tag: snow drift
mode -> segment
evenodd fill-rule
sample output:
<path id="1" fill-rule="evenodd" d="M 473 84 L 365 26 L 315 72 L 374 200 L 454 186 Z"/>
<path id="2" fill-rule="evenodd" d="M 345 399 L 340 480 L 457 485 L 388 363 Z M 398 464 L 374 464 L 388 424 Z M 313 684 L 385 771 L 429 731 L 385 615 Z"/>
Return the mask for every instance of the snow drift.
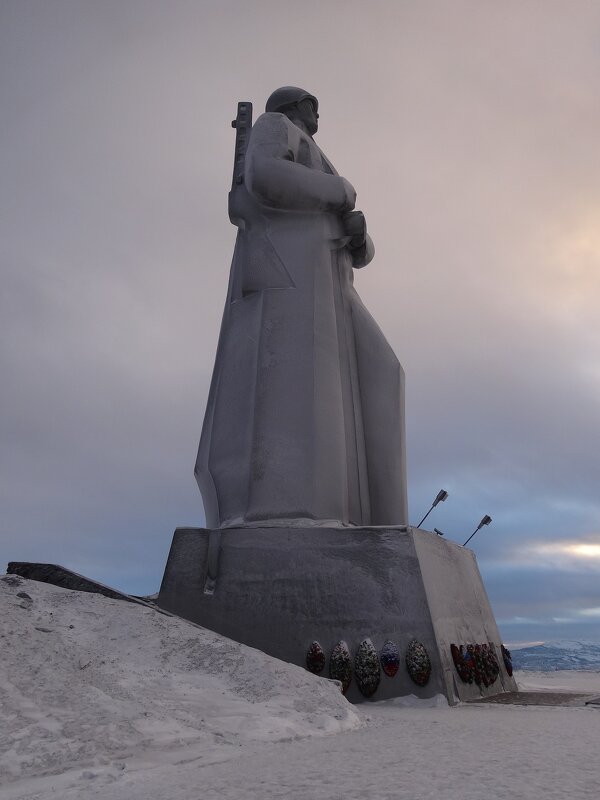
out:
<path id="1" fill-rule="evenodd" d="M 122 769 L 121 760 L 143 751 L 145 759 L 177 750 L 179 758 L 187 749 L 211 751 L 213 744 L 237 746 L 250 740 L 267 742 L 354 730 L 361 724 L 359 716 L 333 683 L 194 625 L 143 606 L 60 588 L 8 575 L 0 578 L 0 683 L 3 725 L 0 731 L 0 785 L 20 779 L 62 774 L 71 769 L 102 767 L 102 771 Z"/>

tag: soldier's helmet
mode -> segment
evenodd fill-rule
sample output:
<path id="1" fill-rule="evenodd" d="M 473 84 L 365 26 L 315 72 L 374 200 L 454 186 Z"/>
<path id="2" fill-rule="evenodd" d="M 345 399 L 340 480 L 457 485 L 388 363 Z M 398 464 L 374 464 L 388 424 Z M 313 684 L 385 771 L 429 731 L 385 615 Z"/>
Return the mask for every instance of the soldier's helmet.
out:
<path id="1" fill-rule="evenodd" d="M 315 111 L 318 111 L 318 101 L 316 97 L 308 92 L 298 87 L 288 86 L 276 89 L 270 96 L 267 101 L 265 111 L 268 112 L 277 112 L 287 107 L 295 104 L 305 99 L 310 99 L 315 104 Z"/>

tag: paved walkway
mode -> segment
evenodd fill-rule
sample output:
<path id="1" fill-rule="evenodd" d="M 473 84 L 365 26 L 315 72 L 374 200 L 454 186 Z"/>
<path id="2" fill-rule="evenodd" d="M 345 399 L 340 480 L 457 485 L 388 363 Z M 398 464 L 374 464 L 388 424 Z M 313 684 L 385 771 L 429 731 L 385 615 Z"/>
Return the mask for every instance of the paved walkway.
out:
<path id="1" fill-rule="evenodd" d="M 519 691 L 515 692 L 509 692 L 485 698 L 479 698 L 468 702 L 472 704 L 494 703 L 495 704 L 537 706 L 562 706 L 567 707 L 584 706 L 595 701 L 599 701 L 598 696 L 588 693 L 556 692 L 530 691 Z"/>

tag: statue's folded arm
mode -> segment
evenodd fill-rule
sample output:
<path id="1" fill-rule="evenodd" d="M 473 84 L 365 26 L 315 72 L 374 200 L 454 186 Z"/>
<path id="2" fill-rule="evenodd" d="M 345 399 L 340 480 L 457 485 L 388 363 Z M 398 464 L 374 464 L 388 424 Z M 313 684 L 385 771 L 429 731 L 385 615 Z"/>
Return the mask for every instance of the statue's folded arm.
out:
<path id="1" fill-rule="evenodd" d="M 355 268 L 361 268 L 369 264 L 372 260 L 374 256 L 375 250 L 373 242 L 370 236 L 367 233 L 364 245 L 356 250 L 351 251 L 352 261 L 352 266 Z"/>
<path id="2" fill-rule="evenodd" d="M 259 117 L 253 128 L 246 156 L 245 181 L 248 190 L 263 205 L 286 210 L 343 212 L 353 206 L 353 190 L 349 183 L 342 177 L 312 169 L 297 162 L 294 144 L 289 141 L 288 128 L 281 114 L 266 114 Z"/>

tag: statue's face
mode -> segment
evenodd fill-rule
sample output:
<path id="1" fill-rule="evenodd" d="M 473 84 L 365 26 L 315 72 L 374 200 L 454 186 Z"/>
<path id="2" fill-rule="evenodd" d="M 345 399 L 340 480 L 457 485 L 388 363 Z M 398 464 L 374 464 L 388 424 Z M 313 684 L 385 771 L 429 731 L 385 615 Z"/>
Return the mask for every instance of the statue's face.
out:
<path id="1" fill-rule="evenodd" d="M 293 106 L 286 114 L 292 120 L 296 119 L 303 123 L 311 136 L 317 132 L 318 128 L 318 114 L 315 106 L 312 100 L 305 98 Z"/>

